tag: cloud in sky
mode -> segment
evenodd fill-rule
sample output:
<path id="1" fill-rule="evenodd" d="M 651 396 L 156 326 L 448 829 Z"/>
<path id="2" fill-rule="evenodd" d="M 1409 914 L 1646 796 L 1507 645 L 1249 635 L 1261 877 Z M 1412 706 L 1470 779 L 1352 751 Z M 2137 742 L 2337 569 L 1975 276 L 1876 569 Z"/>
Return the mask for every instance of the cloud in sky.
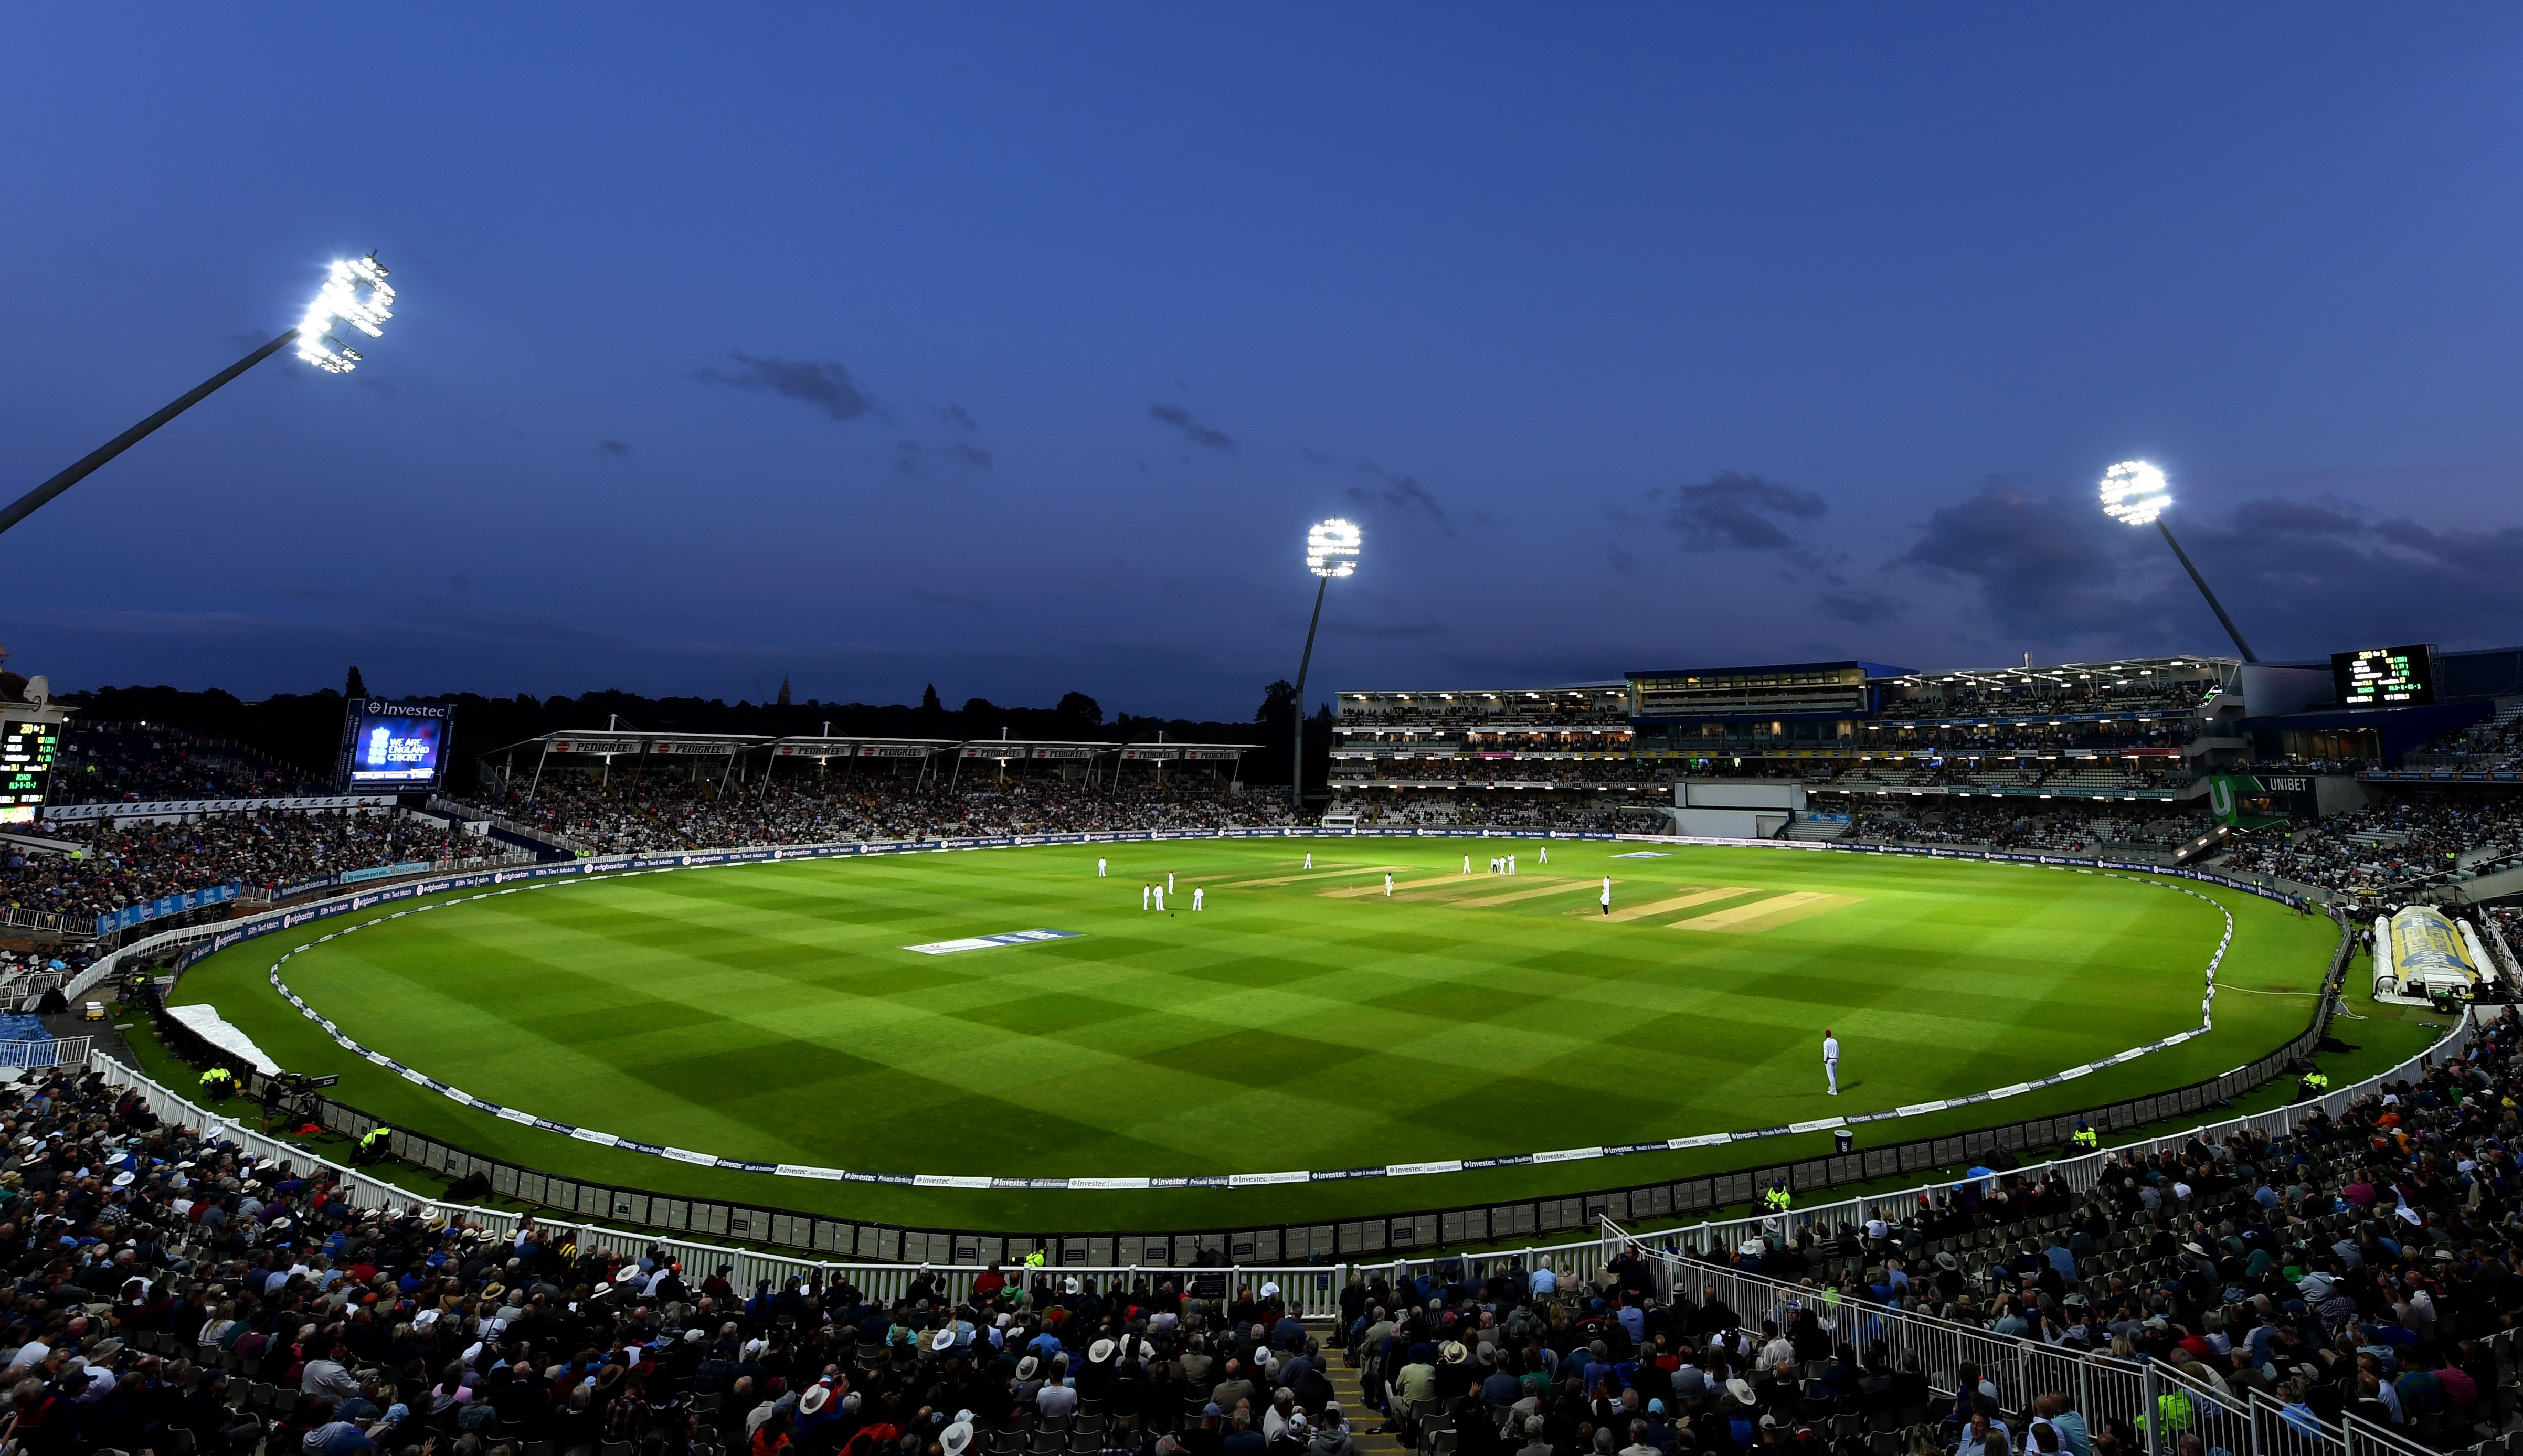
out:
<path id="1" fill-rule="evenodd" d="M 1367 461 L 1360 461 L 1358 468 L 1382 483 L 1374 487 L 1351 487 L 1347 493 L 1352 500 L 1361 505 L 1383 504 L 1406 513 L 1422 517 L 1446 537 L 1454 539 L 1458 534 L 1443 504 L 1413 477 L 1396 474 Z"/>
<path id="2" fill-rule="evenodd" d="M 1693 548 L 1776 552 L 1797 551 L 1803 547 L 1787 527 L 1791 524 L 1817 522 L 1828 514 L 1829 504 L 1816 493 L 1787 487 L 1761 477 L 1729 471 L 1672 493 L 1673 502 L 1664 514 L 1664 523 Z"/>
<path id="3" fill-rule="evenodd" d="M 2046 640 L 2077 636 L 2127 627 L 2137 613 L 2131 590 L 2153 585 L 2134 578 L 2119 530 L 2100 521 L 2090 502 L 2038 494 L 2018 481 L 1991 479 L 1967 499 L 1933 509 L 1916 540 L 1886 568 L 1907 569 L 1974 589 L 1976 609 L 2001 628 Z"/>
<path id="4" fill-rule="evenodd" d="M 1199 422 L 1183 405 L 1153 401 L 1149 406 L 1149 415 L 1159 422 L 1179 429 L 1192 444 L 1232 453 L 1235 443 L 1225 434 Z"/>
<path id="5" fill-rule="evenodd" d="M 876 402 L 840 362 L 833 360 L 798 360 L 732 352 L 731 355 L 741 367 L 734 372 L 707 367 L 693 371 L 694 379 L 744 389 L 767 390 L 776 395 L 815 406 L 835 422 L 848 423 L 880 411 Z"/>

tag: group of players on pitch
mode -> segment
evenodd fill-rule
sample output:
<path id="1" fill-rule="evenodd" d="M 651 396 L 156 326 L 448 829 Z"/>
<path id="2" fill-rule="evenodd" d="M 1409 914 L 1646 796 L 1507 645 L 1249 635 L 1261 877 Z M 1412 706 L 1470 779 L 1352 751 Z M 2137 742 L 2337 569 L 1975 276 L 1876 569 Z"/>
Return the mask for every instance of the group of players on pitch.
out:
<path id="1" fill-rule="evenodd" d="M 1175 891 L 1175 872 L 1167 871 L 1162 884 L 1152 880 L 1142 882 L 1142 911 L 1166 912 L 1166 897 Z M 1823 1034 L 1823 1057 L 1829 1095 L 1838 1096 L 1836 1070 L 1840 1047 L 1833 1031 L 1827 1027 Z M 1514 875 L 1516 859 L 1513 854 L 1490 861 L 1490 871 L 1495 874 Z M 1602 878 L 1599 901 L 1603 916 L 1610 914 L 1612 880 L 1608 874 Z M 1194 886 L 1190 908 L 1194 912 L 1205 911 L 1205 886 Z M 1095 869 L 1098 878 L 1109 877 L 1109 861 L 1099 856 Z M 1385 870 L 1383 887 L 1386 898 L 1392 895 L 1396 884 L 1392 873 Z M 1309 871 L 1313 869 L 1313 857 L 1309 851 L 1304 855 L 1303 868 Z M 1471 873 L 1471 863 L 1467 854 L 1463 859 L 1463 874 Z M 1540 864 L 1548 864 L 1547 846 L 1541 849 Z"/>

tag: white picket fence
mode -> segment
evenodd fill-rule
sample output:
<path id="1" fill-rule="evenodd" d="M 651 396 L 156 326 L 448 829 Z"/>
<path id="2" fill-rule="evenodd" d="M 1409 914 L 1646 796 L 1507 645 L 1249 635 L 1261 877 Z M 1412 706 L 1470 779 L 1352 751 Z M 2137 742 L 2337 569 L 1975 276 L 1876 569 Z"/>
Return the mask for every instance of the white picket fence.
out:
<path id="1" fill-rule="evenodd" d="M 0 1040 L 0 1067 L 33 1070 L 59 1065 L 81 1066 L 87 1064 L 92 1041 L 90 1037 L 41 1038 L 24 1040 Z"/>

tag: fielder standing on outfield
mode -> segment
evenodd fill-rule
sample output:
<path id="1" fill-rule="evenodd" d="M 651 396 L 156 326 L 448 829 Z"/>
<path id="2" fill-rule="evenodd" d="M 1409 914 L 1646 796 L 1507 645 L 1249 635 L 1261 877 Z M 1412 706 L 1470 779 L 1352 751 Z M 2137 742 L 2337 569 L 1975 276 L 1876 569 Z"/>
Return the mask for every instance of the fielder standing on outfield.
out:
<path id="1" fill-rule="evenodd" d="M 1142 895 L 1142 906 L 1143 912 L 1149 910 L 1152 890 L 1152 885 L 1147 882 L 1143 882 Z"/>
<path id="2" fill-rule="evenodd" d="M 1604 916 L 1608 916 L 1611 901 L 1611 886 L 1612 882 L 1610 876 L 1605 875 L 1601 883 L 1600 900 L 1601 912 Z"/>
<path id="3" fill-rule="evenodd" d="M 1305 855 L 1303 868 L 1308 870 L 1313 869 L 1313 858 L 1309 850 Z"/>
<path id="4" fill-rule="evenodd" d="M 1204 908 L 1205 887 L 1196 885 L 1193 895 L 1191 908 L 1195 912 L 1201 912 Z"/>
<path id="5" fill-rule="evenodd" d="M 1097 864 L 1097 871 L 1098 877 L 1107 877 L 1107 862 L 1105 858 L 1099 857 Z"/>
<path id="6" fill-rule="evenodd" d="M 1393 893 L 1394 883 L 1393 875 L 1389 871 L 1384 874 L 1384 894 L 1389 899 Z"/>
<path id="7" fill-rule="evenodd" d="M 1827 1028 L 1824 1034 L 1823 1047 L 1823 1056 L 1829 1087 L 1829 1095 L 1838 1096 L 1836 1084 L 1836 1064 L 1839 1057 L 1839 1046 L 1833 1032 Z"/>

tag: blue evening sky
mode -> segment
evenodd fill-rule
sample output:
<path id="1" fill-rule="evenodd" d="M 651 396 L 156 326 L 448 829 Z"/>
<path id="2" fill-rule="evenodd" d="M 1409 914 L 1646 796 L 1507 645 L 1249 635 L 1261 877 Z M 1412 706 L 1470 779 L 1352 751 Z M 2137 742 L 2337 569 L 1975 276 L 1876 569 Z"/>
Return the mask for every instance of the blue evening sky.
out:
<path id="1" fill-rule="evenodd" d="M 759 693 L 792 673 L 798 697 L 1045 703 L 1074 687 L 1115 711 L 1241 717 L 1296 664 L 1312 593 L 1296 549 L 1309 520 L 1344 512 L 1366 529 L 1365 569 L 1332 588 L 1313 688 L 1564 682 L 1638 668 L 1860 656 L 1923 668 L 2224 648 L 2221 633 L 2153 534 L 2110 526 L 2091 503 L 2100 470 L 2135 454 L 2171 473 L 2175 527 L 2266 658 L 2405 639 L 2475 646 L 2522 639 L 2523 13 L 2501 6 L 29 6 L 0 23 L 0 493 L 23 491 L 294 320 L 328 258 L 377 248 L 403 293 L 399 319 L 349 379 L 274 358 L 8 535 L 10 664 L 69 687 L 140 681 L 262 692 L 335 684 L 354 661 L 376 691 Z"/>

